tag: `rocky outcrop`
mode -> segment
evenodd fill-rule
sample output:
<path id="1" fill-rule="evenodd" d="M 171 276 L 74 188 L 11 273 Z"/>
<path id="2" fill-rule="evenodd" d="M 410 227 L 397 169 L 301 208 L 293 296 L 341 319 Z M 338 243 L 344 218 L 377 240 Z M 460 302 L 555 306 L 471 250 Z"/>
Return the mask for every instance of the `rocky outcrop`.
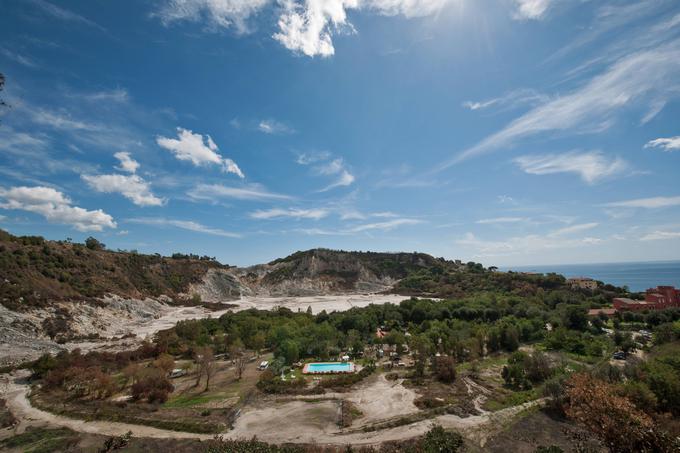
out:
<path id="1" fill-rule="evenodd" d="M 297 253 L 270 263 L 244 268 L 231 268 L 225 272 L 233 275 L 240 284 L 240 291 L 248 289 L 251 294 L 262 296 L 309 296 L 348 293 L 373 293 L 390 291 L 396 283 L 410 273 L 445 261 L 424 254 L 412 253 L 394 253 L 348 252 L 323 249 L 315 249 Z"/>

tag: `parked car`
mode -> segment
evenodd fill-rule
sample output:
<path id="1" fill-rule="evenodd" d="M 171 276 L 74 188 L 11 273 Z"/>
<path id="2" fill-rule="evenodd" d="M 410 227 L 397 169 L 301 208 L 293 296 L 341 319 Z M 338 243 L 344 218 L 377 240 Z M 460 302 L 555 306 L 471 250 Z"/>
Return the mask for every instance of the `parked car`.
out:
<path id="1" fill-rule="evenodd" d="M 259 372 L 260 371 L 263 371 L 267 369 L 269 366 L 269 362 L 267 361 L 262 361 L 258 367 Z"/>
<path id="2" fill-rule="evenodd" d="M 626 360 L 626 355 L 625 353 L 621 351 L 618 351 L 614 353 L 612 357 L 616 360 Z"/>

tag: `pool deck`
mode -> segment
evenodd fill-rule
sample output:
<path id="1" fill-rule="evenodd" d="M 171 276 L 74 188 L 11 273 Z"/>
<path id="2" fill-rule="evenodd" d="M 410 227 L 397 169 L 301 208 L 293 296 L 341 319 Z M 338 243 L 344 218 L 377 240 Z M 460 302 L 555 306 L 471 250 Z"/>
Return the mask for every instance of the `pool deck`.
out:
<path id="1" fill-rule="evenodd" d="M 306 363 L 303 368 L 302 373 L 305 374 L 325 375 L 332 374 L 351 374 L 355 373 L 356 369 L 354 363 L 350 362 L 314 362 L 312 363 Z M 334 370 L 324 371 L 310 370 L 308 366 L 313 364 L 328 365 L 343 365 L 346 363 L 349 365 L 349 370 L 345 371 Z"/>

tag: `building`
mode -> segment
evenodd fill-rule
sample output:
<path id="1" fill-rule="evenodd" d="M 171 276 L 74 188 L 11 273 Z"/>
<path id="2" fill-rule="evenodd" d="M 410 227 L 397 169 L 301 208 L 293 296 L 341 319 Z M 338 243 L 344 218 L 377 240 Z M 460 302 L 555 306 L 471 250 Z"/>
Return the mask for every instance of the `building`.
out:
<path id="1" fill-rule="evenodd" d="M 615 298 L 613 302 L 614 309 L 626 311 L 660 310 L 673 307 L 680 307 L 680 291 L 672 286 L 659 286 L 655 288 L 651 288 L 646 291 L 644 300 L 635 300 L 628 298 Z"/>
<path id="2" fill-rule="evenodd" d="M 598 309 L 590 309 L 588 312 L 588 316 L 593 317 L 599 316 L 601 314 L 605 315 L 608 317 L 614 316 L 613 315 L 618 311 L 614 308 L 602 308 Z"/>
<path id="3" fill-rule="evenodd" d="M 576 277 L 567 279 L 567 283 L 571 286 L 572 289 L 579 289 L 596 290 L 598 287 L 598 283 L 594 279 L 587 277 Z"/>

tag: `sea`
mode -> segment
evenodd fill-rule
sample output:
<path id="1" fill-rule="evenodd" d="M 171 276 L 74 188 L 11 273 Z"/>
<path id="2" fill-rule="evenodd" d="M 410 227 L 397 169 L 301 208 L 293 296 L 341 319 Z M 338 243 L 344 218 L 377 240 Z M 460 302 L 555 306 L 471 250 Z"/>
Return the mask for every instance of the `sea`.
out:
<path id="1" fill-rule="evenodd" d="M 561 274 L 568 278 L 573 277 L 589 277 L 610 284 L 621 287 L 625 285 L 633 292 L 641 292 L 647 289 L 661 285 L 670 285 L 680 289 L 680 261 L 659 261 L 655 262 L 636 262 L 614 263 L 552 265 L 521 266 L 498 268 L 504 271 L 547 273 L 553 272 Z"/>

